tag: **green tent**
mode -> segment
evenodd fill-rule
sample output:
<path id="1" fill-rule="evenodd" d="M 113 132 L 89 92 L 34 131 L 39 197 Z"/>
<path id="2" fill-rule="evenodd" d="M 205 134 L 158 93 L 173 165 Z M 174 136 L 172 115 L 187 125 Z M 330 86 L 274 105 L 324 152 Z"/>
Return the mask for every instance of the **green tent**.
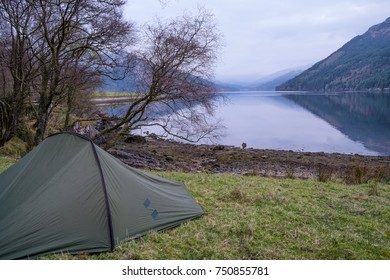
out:
<path id="1" fill-rule="evenodd" d="M 41 255 L 56 253 L 100 252 L 113 250 L 116 244 L 124 240 L 138 237 L 152 231 L 157 231 L 173 227 L 191 219 L 201 216 L 204 212 L 181 183 L 136 170 L 124 164 L 97 146 L 89 139 L 77 134 L 61 133 L 49 137 L 32 151 L 0 175 L 0 259 L 32 258 Z"/>

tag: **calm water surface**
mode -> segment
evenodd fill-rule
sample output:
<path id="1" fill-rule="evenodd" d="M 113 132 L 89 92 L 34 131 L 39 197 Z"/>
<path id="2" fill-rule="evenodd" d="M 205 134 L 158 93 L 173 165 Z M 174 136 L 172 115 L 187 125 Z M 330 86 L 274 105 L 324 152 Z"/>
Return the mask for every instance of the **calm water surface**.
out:
<path id="1" fill-rule="evenodd" d="M 331 94 L 299 93 L 271 92 L 233 92 L 227 93 L 228 101 L 226 105 L 219 107 L 218 116 L 222 118 L 226 127 L 226 137 L 220 140 L 221 144 L 240 146 L 244 142 L 250 147 L 268 149 L 278 149 L 300 151 L 351 153 L 370 155 L 390 155 L 390 95 L 382 94 L 349 93 Z"/>
<path id="2" fill-rule="evenodd" d="M 356 93 L 325 94 L 321 93 L 252 92 L 241 92 L 226 92 L 227 101 L 218 107 L 216 117 L 222 120 L 226 128 L 224 137 L 217 141 L 221 144 L 239 146 L 244 142 L 250 147 L 257 148 L 317 152 L 323 152 L 370 155 L 390 155 L 390 94 Z M 114 111 L 118 112 L 121 107 L 117 107 Z"/>

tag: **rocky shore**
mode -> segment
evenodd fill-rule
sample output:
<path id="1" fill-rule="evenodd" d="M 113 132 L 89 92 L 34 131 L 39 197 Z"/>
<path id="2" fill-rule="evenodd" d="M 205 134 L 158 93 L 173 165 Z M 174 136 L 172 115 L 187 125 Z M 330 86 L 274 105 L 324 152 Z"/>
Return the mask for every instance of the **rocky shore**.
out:
<path id="1" fill-rule="evenodd" d="M 390 181 L 390 156 L 369 156 L 338 154 L 316 153 L 254 149 L 244 149 L 239 147 L 216 145 L 196 145 L 164 140 L 154 137 L 129 136 L 114 143 L 108 141 L 104 147 L 113 155 L 129 165 L 134 167 L 148 170 L 163 171 L 197 172 L 241 174 L 251 176 L 260 176 L 314 179 L 321 181 L 340 181 L 351 184 L 368 182 L 373 180 Z"/>

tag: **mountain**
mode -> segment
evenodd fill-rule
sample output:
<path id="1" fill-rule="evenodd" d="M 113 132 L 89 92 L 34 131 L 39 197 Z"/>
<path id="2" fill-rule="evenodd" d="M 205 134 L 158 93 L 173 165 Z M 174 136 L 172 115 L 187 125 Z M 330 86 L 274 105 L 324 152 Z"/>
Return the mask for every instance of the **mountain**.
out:
<path id="1" fill-rule="evenodd" d="M 231 91 L 239 91 L 241 90 L 241 86 L 236 84 L 223 82 L 214 80 L 213 82 L 216 88 L 216 90 L 221 92 L 226 91 L 226 92 Z"/>
<path id="2" fill-rule="evenodd" d="M 303 91 L 346 91 L 369 90 L 381 90 L 390 88 L 390 17 L 387 20 L 380 24 L 373 26 L 365 33 L 352 39 L 338 50 L 325 59 L 317 63 L 301 74 L 277 87 L 277 90 L 286 91 L 286 90 Z"/>
<path id="3" fill-rule="evenodd" d="M 252 89 L 257 90 L 275 90 L 277 86 L 297 76 L 303 72 L 303 70 L 293 70 L 275 77 L 269 80 L 264 81 L 261 83 L 253 87 L 255 88 Z"/>
<path id="4" fill-rule="evenodd" d="M 137 86 L 135 81 L 135 77 L 131 76 L 129 76 L 123 79 L 114 80 L 109 78 L 105 76 L 102 76 L 102 86 L 97 89 L 96 91 L 105 92 L 136 92 L 138 91 Z"/>
<path id="5" fill-rule="evenodd" d="M 260 90 L 268 91 L 274 91 L 276 86 L 296 76 L 302 72 L 303 67 L 299 68 L 289 69 L 279 71 L 270 75 L 265 76 L 252 82 L 241 82 L 232 80 L 230 81 L 222 81 L 214 80 L 209 82 L 213 83 L 217 91 L 225 92 L 232 91 L 249 91 L 247 90 L 255 91 Z M 102 76 L 102 86 L 97 89 L 97 91 L 106 92 L 139 92 L 137 85 L 135 76 L 129 75 L 123 79 L 113 80 L 105 76 Z"/>
<path id="6" fill-rule="evenodd" d="M 231 78 L 230 80 L 222 82 L 220 81 L 213 81 L 217 85 L 217 89 L 221 91 L 274 91 L 277 85 L 279 85 L 284 82 L 298 75 L 303 72 L 304 67 L 298 67 L 300 68 L 288 69 L 282 70 L 277 72 L 260 78 L 251 82 L 237 81 Z"/>

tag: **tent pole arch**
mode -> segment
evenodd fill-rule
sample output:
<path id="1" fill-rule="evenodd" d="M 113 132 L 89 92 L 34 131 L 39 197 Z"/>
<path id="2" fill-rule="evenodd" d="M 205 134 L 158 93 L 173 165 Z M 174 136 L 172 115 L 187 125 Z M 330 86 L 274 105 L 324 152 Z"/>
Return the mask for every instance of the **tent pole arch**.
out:
<path id="1" fill-rule="evenodd" d="M 113 229 L 112 219 L 110 205 L 108 194 L 104 177 L 99 158 L 92 140 L 89 140 L 93 150 L 94 155 L 99 171 L 102 184 L 105 201 L 107 217 L 109 232 L 111 248 L 111 251 L 113 251 L 115 246 L 114 236 Z"/>
<path id="2" fill-rule="evenodd" d="M 99 172 L 102 185 L 105 203 L 106 212 L 108 227 L 110 242 L 111 251 L 113 251 L 115 247 L 115 243 L 113 229 L 112 217 L 111 212 L 109 199 L 106 185 L 102 169 L 98 155 L 94 144 L 92 140 L 87 137 L 84 136 L 77 133 L 71 132 L 58 132 L 60 133 L 56 133 L 49 136 L 50 137 L 60 134 L 71 134 L 78 137 L 88 141 L 91 145 L 94 156 Z"/>

